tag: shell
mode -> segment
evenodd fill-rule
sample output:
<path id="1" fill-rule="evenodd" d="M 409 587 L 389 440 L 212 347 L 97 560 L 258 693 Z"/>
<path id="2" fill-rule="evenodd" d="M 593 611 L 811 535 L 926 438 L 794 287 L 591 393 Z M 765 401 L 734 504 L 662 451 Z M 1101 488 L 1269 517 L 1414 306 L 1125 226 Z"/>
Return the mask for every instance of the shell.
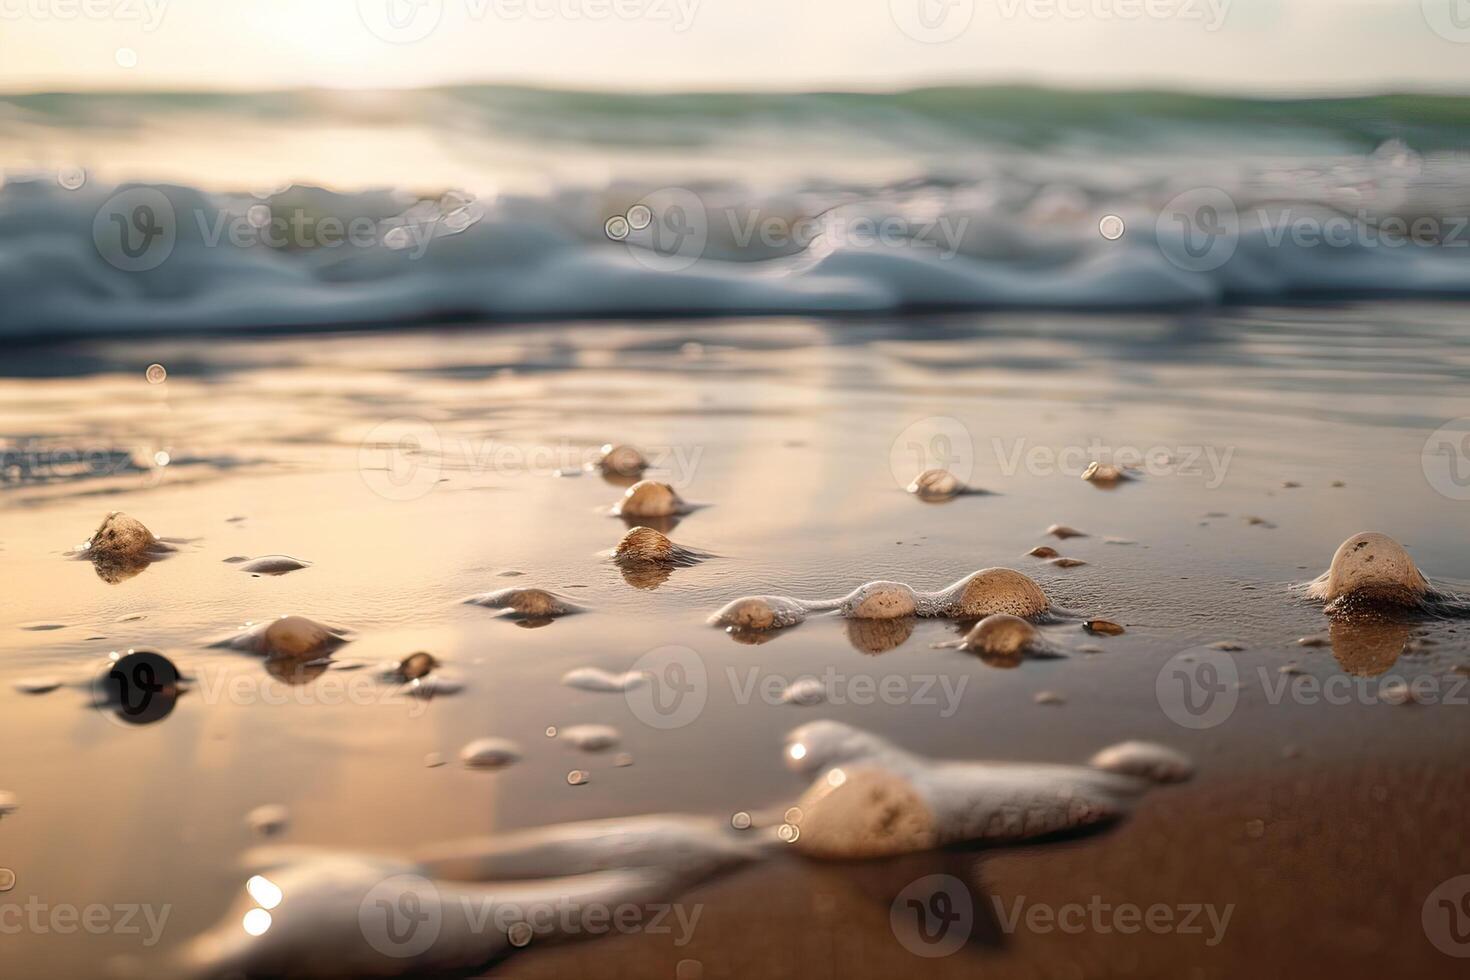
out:
<path id="1" fill-rule="evenodd" d="M 1132 479 L 1130 473 L 1115 465 L 1093 460 L 1084 471 L 1081 478 L 1086 481 L 1098 484 L 1115 484 L 1121 481 Z"/>

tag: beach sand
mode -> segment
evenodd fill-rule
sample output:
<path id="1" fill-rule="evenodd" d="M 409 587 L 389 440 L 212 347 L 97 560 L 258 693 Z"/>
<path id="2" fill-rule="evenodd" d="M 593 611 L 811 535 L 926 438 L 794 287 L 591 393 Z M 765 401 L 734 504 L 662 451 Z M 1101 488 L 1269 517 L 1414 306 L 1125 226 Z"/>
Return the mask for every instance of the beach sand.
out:
<path id="1" fill-rule="evenodd" d="M 1431 433 L 1469 411 L 1470 348 L 1456 306 L 1404 303 L 1183 314 L 1039 315 L 587 324 L 284 337 L 133 339 L 16 350 L 0 378 L 0 425 L 8 466 L 0 501 L 0 703 L 11 737 L 0 781 L 20 806 L 0 820 L 0 865 L 16 873 L 7 901 L 169 905 L 160 940 L 146 949 L 136 935 L 30 934 L 7 943 L 6 962 L 54 976 L 159 975 L 241 895 L 240 857 L 262 839 L 246 816 L 261 805 L 283 805 L 290 820 L 272 842 L 399 855 L 458 837 L 637 814 L 781 812 L 809 783 L 782 764 L 785 733 L 817 718 L 842 720 L 930 758 L 1080 764 L 1105 746 L 1140 738 L 1185 752 L 1198 770 L 1188 783 L 1154 788 L 1115 826 L 1016 846 L 952 849 L 866 862 L 812 862 L 792 848 L 679 896 L 703 911 L 689 944 L 646 933 L 517 952 L 493 971 L 500 976 L 889 976 L 920 968 L 939 976 L 1459 975 L 1422 924 L 1429 893 L 1470 866 L 1461 824 L 1467 798 L 1467 623 L 1449 614 L 1331 622 L 1303 590 L 1351 534 L 1374 529 L 1401 541 L 1435 586 L 1470 592 L 1461 502 L 1425 456 Z M 818 612 L 791 630 L 734 637 L 705 623 L 727 601 L 760 594 L 829 601 L 877 579 L 931 592 L 992 565 L 1031 575 L 1061 611 L 1040 627 L 1061 657 L 994 663 L 954 647 L 967 626 L 941 617 L 858 622 Z M 1233 907 L 1222 935 L 1004 928 L 1016 900 L 1058 908 L 1071 903 Z M 920 959 L 895 934 L 889 907 L 911 882 L 939 873 L 965 881 L 978 913 L 961 950 Z M 187 689 L 161 718 L 135 725 L 93 701 L 112 654 L 148 648 L 179 666 Z M 560 683 L 576 667 L 621 672 L 666 665 L 669 646 L 691 652 L 697 695 L 662 715 L 635 698 Z M 210 643 L 287 613 L 335 627 L 349 640 L 326 661 L 288 665 Z M 645 521 L 610 514 L 634 478 L 587 469 L 605 443 L 635 445 L 692 510 Z M 174 550 L 121 576 L 68 557 L 112 510 L 134 516 Z M 639 522 L 701 556 L 670 568 L 620 568 L 611 550 Z M 1230 707 L 1199 723 L 1171 693 L 1171 670 L 1214 664 Z M 547 589 L 582 608 L 554 618 L 508 616 L 461 600 L 507 588 Z M 434 698 L 413 695 L 379 668 L 426 650 L 446 680 Z M 904 487 L 937 464 L 984 492 L 927 503 Z M 492 772 L 459 765 L 460 748 L 478 738 L 512 739 L 520 758 Z M 588 753 L 546 732 L 590 723 L 616 727 L 616 749 Z M 1106 485 L 1080 479 L 1093 459 L 1122 461 L 1139 455 L 1135 477 Z M 803 675 L 823 680 L 823 704 L 785 704 L 778 694 Z M 254 576 L 238 560 L 285 555 L 306 567 Z M 1026 553 L 1041 544 L 1087 564 L 1061 568 Z M 1392 704 L 1397 680 L 1417 684 L 1423 703 Z M 1084 630 L 1094 617 L 1122 625 L 1121 636 Z M 1048 536 L 1057 523 L 1087 536 Z"/>

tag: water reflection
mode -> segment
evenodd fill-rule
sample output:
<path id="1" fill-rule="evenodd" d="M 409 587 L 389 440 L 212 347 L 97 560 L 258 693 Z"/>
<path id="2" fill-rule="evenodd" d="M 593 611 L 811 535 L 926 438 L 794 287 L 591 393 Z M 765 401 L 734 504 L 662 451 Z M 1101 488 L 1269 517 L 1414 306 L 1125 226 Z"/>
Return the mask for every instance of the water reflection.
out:
<path id="1" fill-rule="evenodd" d="M 1371 617 L 1337 617 L 1329 623 L 1329 634 L 1333 655 L 1345 672 L 1354 676 L 1369 677 L 1381 675 L 1392 667 L 1404 651 L 1413 629 L 1412 622 Z"/>
<path id="2" fill-rule="evenodd" d="M 852 647 L 863 654 L 876 655 L 888 652 L 900 646 L 911 637 L 917 621 L 912 616 L 897 619 L 851 619 L 846 621 L 846 634 Z"/>

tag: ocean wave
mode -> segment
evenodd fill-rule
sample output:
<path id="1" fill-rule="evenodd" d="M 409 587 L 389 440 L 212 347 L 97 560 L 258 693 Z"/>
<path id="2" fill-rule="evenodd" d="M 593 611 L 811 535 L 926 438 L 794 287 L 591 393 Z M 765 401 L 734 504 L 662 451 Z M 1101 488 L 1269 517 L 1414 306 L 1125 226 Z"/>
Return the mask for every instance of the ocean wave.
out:
<path id="1" fill-rule="evenodd" d="M 420 119 L 483 180 L 457 186 L 426 173 L 388 187 L 358 187 L 327 172 L 317 182 L 221 191 L 207 173 L 172 183 L 109 183 L 110 175 L 77 167 L 9 169 L 0 188 L 0 337 L 38 339 L 115 332 L 318 329 L 414 323 L 668 316 L 841 315 L 991 308 L 1120 309 L 1404 296 L 1456 297 L 1470 292 L 1470 155 L 1455 150 L 1470 119 L 1470 99 L 1426 96 L 1279 102 L 1171 94 L 1071 94 L 1025 89 L 939 89 L 887 94 L 735 95 L 619 95 L 479 87 L 349 96 L 343 93 L 38 95 L 0 99 L 0 133 L 41 128 L 146 148 L 146 135 L 188 118 L 193 149 L 221 148 L 208 134 L 238 134 L 246 116 L 263 126 L 359 125 L 373 156 L 392 159 L 402 120 Z M 496 150 L 519 138 L 542 177 L 527 188 L 495 180 Z M 656 148 L 598 169 L 581 165 L 621 143 Z M 884 167 L 847 167 L 877 140 L 892 151 Z M 583 156 L 560 152 L 580 140 Z"/>

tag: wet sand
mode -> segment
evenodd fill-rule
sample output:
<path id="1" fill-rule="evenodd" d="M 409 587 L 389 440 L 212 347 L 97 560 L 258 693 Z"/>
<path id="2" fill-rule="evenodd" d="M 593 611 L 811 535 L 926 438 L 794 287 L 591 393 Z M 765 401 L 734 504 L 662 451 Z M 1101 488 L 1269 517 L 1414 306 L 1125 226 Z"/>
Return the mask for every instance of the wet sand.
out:
<path id="1" fill-rule="evenodd" d="M 841 720 L 932 758 L 1078 764 L 1109 744 L 1141 738 L 1186 752 L 1199 770 L 1187 784 L 1154 788 L 1114 827 L 1059 841 L 828 864 L 784 853 L 687 893 L 705 912 L 687 949 L 647 934 L 516 952 L 495 975 L 687 976 L 695 959 L 704 976 L 886 976 L 921 967 L 938 975 L 1077 976 L 1273 973 L 1450 976 L 1458 964 L 1431 945 L 1419 920 L 1426 895 L 1470 866 L 1464 841 L 1467 623 L 1453 617 L 1334 623 L 1302 591 L 1348 536 L 1370 528 L 1394 536 L 1435 584 L 1468 592 L 1462 507 L 1426 480 L 1421 454 L 1431 431 L 1469 411 L 1470 354 L 1457 307 L 1408 305 L 1243 311 L 1217 317 L 959 317 L 904 321 L 621 324 L 221 341 L 122 341 L 17 353 L 0 382 L 0 435 L 41 461 L 0 489 L 0 704 L 14 737 L 0 780 L 21 806 L 0 820 L 0 865 L 16 872 L 16 895 L 57 903 L 168 903 L 173 909 L 156 948 L 122 936 L 11 936 L 13 963 L 75 977 L 158 968 L 222 916 L 241 890 L 240 855 L 261 841 L 245 814 L 271 803 L 289 812 L 278 842 L 401 854 L 439 840 L 649 812 L 727 816 L 787 806 L 808 786 L 781 762 L 785 733 L 817 718 Z M 742 595 L 832 599 L 878 579 L 932 591 L 992 565 L 1032 576 L 1062 612 L 1039 627 L 1063 657 L 995 663 L 955 648 L 967 625 L 946 619 L 849 620 L 825 612 L 767 636 L 729 636 L 705 620 Z M 982 917 L 960 953 L 922 961 L 894 938 L 888 906 L 911 881 L 941 872 L 965 879 L 985 912 L 991 900 L 1234 904 L 1222 942 L 1206 949 L 1198 936 L 1002 932 Z M 705 704 L 679 728 L 648 725 L 624 695 L 564 686 L 562 675 L 581 666 L 622 673 L 668 645 L 691 649 L 707 678 Z M 165 718 L 134 726 L 95 706 L 89 685 L 113 651 L 161 650 L 192 682 Z M 1241 685 L 1233 712 L 1213 728 L 1186 729 L 1164 711 L 1156 682 L 1178 653 L 1223 642 Z M 287 613 L 351 631 L 331 662 L 291 666 L 208 644 L 242 627 Z M 606 443 L 636 445 L 694 511 L 656 523 L 609 515 L 634 478 L 583 469 Z M 176 550 L 114 582 L 66 555 L 116 509 L 135 517 Z M 1176 469 L 1100 486 L 1062 468 L 1024 463 L 1030 449 L 1084 447 L 1167 447 Z M 639 523 L 709 559 L 633 575 L 609 553 Z M 545 589 L 583 608 L 556 618 L 502 614 L 461 600 L 509 588 Z M 431 699 L 408 694 L 378 672 L 418 650 L 433 654 L 459 686 Z M 975 494 L 931 504 L 905 491 L 925 466 L 908 452 L 945 453 Z M 522 757 L 494 772 L 459 765 L 461 747 L 486 737 L 514 740 Z M 831 669 L 839 696 L 807 707 L 758 694 Z M 1366 697 L 1391 678 L 1430 683 L 1451 703 L 1397 705 Z M 614 725 L 615 751 L 581 752 L 545 729 Z M 1280 685 L 1353 679 L 1345 704 L 1280 693 Z M 284 555 L 307 566 L 279 575 L 247 575 L 233 559 Z M 390 475 L 378 447 L 407 433 L 421 441 Z M 854 678 L 897 684 L 894 703 L 864 703 Z M 1087 565 L 1060 568 L 1026 553 L 1044 543 Z M 68 464 L 56 451 L 79 451 L 128 464 Z M 932 419 L 958 419 L 971 447 L 955 456 L 954 433 Z M 60 678 L 49 694 L 20 693 L 17 681 Z M 1122 636 L 1085 632 L 1091 617 L 1122 624 Z M 1087 532 L 1064 541 L 1045 533 L 1053 523 Z M 152 362 L 168 365 L 165 384 L 144 379 Z"/>

